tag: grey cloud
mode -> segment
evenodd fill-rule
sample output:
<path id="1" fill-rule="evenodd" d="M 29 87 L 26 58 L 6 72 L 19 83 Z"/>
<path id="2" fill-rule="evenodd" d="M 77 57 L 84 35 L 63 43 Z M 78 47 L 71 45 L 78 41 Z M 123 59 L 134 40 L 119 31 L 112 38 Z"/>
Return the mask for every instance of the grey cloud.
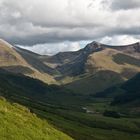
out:
<path id="1" fill-rule="evenodd" d="M 140 1 L 138 0 L 112 0 L 111 8 L 114 10 L 119 10 L 123 9 L 126 10 L 131 9 L 140 8 Z"/>
<path id="2" fill-rule="evenodd" d="M 52 1 L 44 0 L 26 0 L 22 1 L 14 0 L 0 0 L 0 37 L 5 39 L 11 43 L 14 44 L 26 45 L 31 46 L 37 44 L 50 43 L 54 43 L 66 41 L 96 40 L 105 36 L 121 35 L 125 34 L 130 35 L 140 35 L 139 27 L 140 29 L 140 18 L 139 14 L 140 10 L 138 9 L 133 9 L 132 8 L 138 7 L 140 2 L 136 0 L 132 0 L 128 2 L 128 0 L 112 0 L 68 0 L 58 0 L 50 0 Z M 110 4 L 113 9 L 127 9 L 131 8 L 132 9 L 132 10 L 128 12 L 128 10 L 122 12 L 110 11 Z"/>
<path id="3" fill-rule="evenodd" d="M 48 33 L 36 34 L 35 35 L 33 34 L 26 36 L 19 36 L 8 38 L 9 42 L 13 44 L 13 43 L 16 44 L 29 45 L 31 46 L 35 44 L 42 44 L 47 42 L 48 43 L 54 43 L 66 41 L 73 41 L 90 40 L 95 40 L 99 38 L 101 38 L 108 35 L 108 36 L 121 35 L 128 34 L 133 36 L 134 35 L 139 35 L 140 33 L 139 27 L 127 28 L 120 27 L 116 27 L 114 28 L 107 28 L 87 29 L 83 28 L 85 29 L 79 28 L 81 29 L 72 29 L 74 30 L 68 29 L 64 30 L 64 28 L 61 32 L 61 28 L 58 30 L 57 31 L 52 29 L 52 31 Z"/>

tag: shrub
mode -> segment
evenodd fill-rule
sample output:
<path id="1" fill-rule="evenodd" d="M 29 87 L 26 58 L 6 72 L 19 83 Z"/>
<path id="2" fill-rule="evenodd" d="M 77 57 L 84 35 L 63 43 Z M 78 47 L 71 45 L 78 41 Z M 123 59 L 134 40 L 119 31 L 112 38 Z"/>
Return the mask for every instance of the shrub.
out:
<path id="1" fill-rule="evenodd" d="M 119 113 L 115 111 L 108 111 L 106 110 L 103 114 L 104 116 L 116 118 L 120 118 L 121 117 Z"/>

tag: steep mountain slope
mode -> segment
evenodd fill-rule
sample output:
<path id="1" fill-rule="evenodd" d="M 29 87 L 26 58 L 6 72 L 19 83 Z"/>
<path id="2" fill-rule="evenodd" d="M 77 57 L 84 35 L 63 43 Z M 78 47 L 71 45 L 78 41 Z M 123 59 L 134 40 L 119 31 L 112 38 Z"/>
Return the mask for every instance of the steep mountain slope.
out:
<path id="1" fill-rule="evenodd" d="M 37 140 L 41 139 L 46 140 L 72 140 L 72 138 L 57 130 L 50 125 L 48 123 L 46 120 L 42 120 L 38 118 L 35 114 L 30 113 L 30 110 L 16 103 L 11 103 L 7 101 L 3 98 L 0 98 L 0 138 L 2 140 L 26 140 L 24 139 L 33 140 Z"/>
<path id="2" fill-rule="evenodd" d="M 47 73 L 51 75 L 55 75 L 56 74 L 56 70 L 44 64 L 41 60 L 41 55 L 37 54 L 32 52 L 18 47 L 14 47 L 15 50 L 29 63 L 32 67 L 36 69 L 42 73 L 43 71 L 43 73 Z M 47 57 L 46 55 L 45 57 Z"/>
<path id="3" fill-rule="evenodd" d="M 116 84 L 119 84 L 125 80 L 132 78 L 136 73 L 140 72 L 140 59 L 137 58 L 139 57 L 132 57 L 133 51 L 132 51 L 130 56 L 128 53 L 124 53 L 124 51 L 120 51 L 120 47 L 114 47 L 101 45 L 101 46 L 98 44 L 101 50 L 88 55 L 88 56 L 82 66 L 83 66 L 83 70 L 85 74 L 79 78 L 79 76 L 73 80 L 66 80 L 68 81 L 66 85 L 66 87 L 73 90 L 73 91 L 78 92 L 84 94 L 89 94 L 93 93 L 100 92 L 106 88 L 113 86 Z M 132 47 L 131 45 L 126 47 Z M 123 45 L 122 48 L 125 50 Z M 64 81 L 65 83 L 65 80 L 61 81 L 63 82 Z M 93 44 L 93 46 L 91 45 L 93 48 L 94 46 Z M 140 54 L 138 50 L 137 53 L 139 53 Z M 134 46 L 135 48 L 135 43 Z M 111 49 L 114 48 L 116 49 Z"/>
<path id="4" fill-rule="evenodd" d="M 24 59 L 17 53 L 13 50 L 12 46 L 3 40 L 0 40 L 0 65 L 2 66 L 17 65 L 21 65 L 26 66 L 28 65 Z"/>
<path id="5" fill-rule="evenodd" d="M 40 72 L 36 69 L 31 66 L 21 55 L 14 50 L 12 46 L 3 40 L 0 40 L 0 67 L 1 67 L 9 71 L 16 73 L 21 73 L 31 77 L 37 78 L 44 81 L 48 83 L 52 83 L 56 81 L 53 78 L 53 77 L 46 73 L 42 73 Z"/>
<path id="6" fill-rule="evenodd" d="M 48 63 L 55 64 L 55 68 L 60 72 L 60 77 L 71 76 L 76 76 L 82 74 L 86 73 L 85 72 L 85 64 L 87 60 L 88 56 L 94 52 L 97 52 L 102 50 L 103 49 L 94 42 L 93 43 L 86 46 L 85 48 L 75 52 L 69 52 L 59 53 L 53 56 L 48 58 L 46 61 Z M 94 44 L 94 46 L 91 45 Z"/>

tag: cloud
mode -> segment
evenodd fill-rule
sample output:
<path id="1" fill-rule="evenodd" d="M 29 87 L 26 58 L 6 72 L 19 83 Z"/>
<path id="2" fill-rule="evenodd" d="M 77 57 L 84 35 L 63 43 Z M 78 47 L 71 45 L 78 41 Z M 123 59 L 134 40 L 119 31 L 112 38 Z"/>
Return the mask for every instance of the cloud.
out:
<path id="1" fill-rule="evenodd" d="M 34 52 L 37 53 L 44 55 L 53 55 L 59 52 L 72 51 L 76 51 L 80 49 L 81 49 L 81 47 L 79 43 L 77 42 L 66 42 L 62 43 L 50 43 L 34 45 L 32 47 L 28 46 L 26 46 L 16 45 L 19 46 L 21 48 L 23 48 Z"/>
<path id="2" fill-rule="evenodd" d="M 44 44 L 63 44 L 63 42 L 78 42 L 92 40 L 100 40 L 105 37 L 110 36 L 110 37 L 115 36 L 121 36 L 125 35 L 134 37 L 140 35 L 140 7 L 139 9 L 140 3 L 138 0 L 130 0 L 129 2 L 125 0 L 50 0 L 52 1 L 46 0 L 26 0 L 22 1 L 16 0 L 0 0 L 0 37 L 8 41 L 13 44 L 18 44 L 24 46 L 34 46 L 38 44 L 42 44 L 48 48 L 51 46 Z"/>
<path id="3" fill-rule="evenodd" d="M 114 45 L 126 45 L 135 43 L 140 41 L 140 39 L 138 39 L 138 38 L 126 35 L 121 35 L 123 36 L 116 36 L 110 37 L 108 36 L 101 39 L 100 42 L 105 44 Z"/>
<path id="4" fill-rule="evenodd" d="M 140 8 L 140 1 L 138 0 L 128 0 L 130 1 L 126 0 L 112 0 L 111 8 L 114 10 L 118 10 L 125 9 L 127 10 L 130 9 Z"/>

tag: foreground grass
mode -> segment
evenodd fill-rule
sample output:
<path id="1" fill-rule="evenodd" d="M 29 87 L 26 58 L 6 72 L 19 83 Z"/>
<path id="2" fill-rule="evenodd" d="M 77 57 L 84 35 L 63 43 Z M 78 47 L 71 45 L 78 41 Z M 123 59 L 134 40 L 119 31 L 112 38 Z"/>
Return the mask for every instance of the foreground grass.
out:
<path id="1" fill-rule="evenodd" d="M 10 103 L 8 102 L 4 99 L 0 99 L 0 140 L 73 140 L 70 137 L 57 130 L 50 125 L 48 124 L 46 120 L 42 120 L 36 117 L 36 115 L 31 113 L 30 112 L 28 109 L 18 104 L 14 103 Z"/>

